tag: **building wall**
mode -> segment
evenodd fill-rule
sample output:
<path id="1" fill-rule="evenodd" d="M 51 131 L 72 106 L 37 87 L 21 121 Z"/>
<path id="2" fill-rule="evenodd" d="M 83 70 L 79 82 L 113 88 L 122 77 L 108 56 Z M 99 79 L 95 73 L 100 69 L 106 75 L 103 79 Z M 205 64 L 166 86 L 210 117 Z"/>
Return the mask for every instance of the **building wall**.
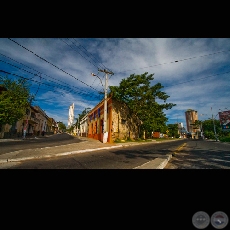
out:
<path id="1" fill-rule="evenodd" d="M 88 114 L 86 114 L 82 119 L 80 122 L 80 136 L 87 137 L 88 135 Z"/>
<path id="2" fill-rule="evenodd" d="M 2 127 L 2 132 L 1 130 L 0 138 L 18 137 L 22 137 L 23 133 L 23 129 L 26 129 L 26 134 L 27 136 L 31 136 L 35 134 L 35 130 L 37 123 L 38 125 L 38 120 L 36 117 L 36 113 L 37 111 L 31 106 L 29 106 L 26 110 L 25 114 L 22 119 L 19 120 L 12 125 L 6 124 Z"/>
<path id="3" fill-rule="evenodd" d="M 37 131 L 40 135 L 42 131 L 48 132 L 49 131 L 48 128 L 47 123 L 49 122 L 47 122 L 49 118 L 43 110 L 38 106 L 34 106 L 35 109 L 37 110 L 36 117 L 38 120 L 38 125 L 36 127 L 36 133 Z"/>
<path id="4" fill-rule="evenodd" d="M 191 133 L 192 133 L 192 137 L 194 137 L 195 134 L 193 133 L 197 132 L 197 130 L 192 128 L 195 127 L 191 124 L 194 124 L 197 119 L 198 121 L 198 114 L 196 110 L 188 109 L 185 113 L 186 121 L 187 131 Z"/>
<path id="5" fill-rule="evenodd" d="M 111 126 L 112 130 L 111 134 L 113 141 L 117 138 L 120 139 L 128 139 L 126 138 L 134 139 L 138 138 L 138 128 L 140 124 L 140 120 L 130 115 L 130 112 L 128 108 L 125 104 L 122 104 L 114 100 L 112 106 L 112 122 Z"/>
<path id="6" fill-rule="evenodd" d="M 26 136 L 39 135 L 40 135 L 43 130 L 46 132 L 52 133 L 53 131 L 57 129 L 57 125 L 53 118 L 49 118 L 43 110 L 38 106 L 29 106 L 26 110 L 24 115 L 22 119 L 18 120 L 14 125 L 5 124 L 0 127 L 0 138 L 18 137 L 22 137 L 23 135 L 23 130 L 25 127 L 26 131 Z M 50 122 L 47 121 L 50 119 Z"/>
<path id="7" fill-rule="evenodd" d="M 133 139 L 138 138 L 138 128 L 140 124 L 140 120 L 130 115 L 129 110 L 127 106 L 109 98 L 107 100 L 107 120 L 108 142 L 110 143 L 114 142 L 117 138 L 121 139 L 125 139 L 129 138 Z M 97 106 L 88 113 L 88 137 L 103 141 L 104 121 L 103 122 L 104 116 L 104 101 L 101 101 Z"/>

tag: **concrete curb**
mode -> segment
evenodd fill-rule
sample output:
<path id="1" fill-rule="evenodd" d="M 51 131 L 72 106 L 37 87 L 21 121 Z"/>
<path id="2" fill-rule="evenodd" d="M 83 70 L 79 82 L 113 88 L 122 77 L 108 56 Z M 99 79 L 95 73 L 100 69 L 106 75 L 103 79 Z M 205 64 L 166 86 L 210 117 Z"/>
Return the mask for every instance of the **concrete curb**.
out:
<path id="1" fill-rule="evenodd" d="M 170 159 L 171 159 L 172 155 L 172 154 L 167 155 L 169 156 L 162 157 L 164 156 L 160 157 L 159 157 L 151 161 L 147 162 L 144 164 L 140 166 L 138 166 L 132 169 L 164 169 L 164 168 Z"/>

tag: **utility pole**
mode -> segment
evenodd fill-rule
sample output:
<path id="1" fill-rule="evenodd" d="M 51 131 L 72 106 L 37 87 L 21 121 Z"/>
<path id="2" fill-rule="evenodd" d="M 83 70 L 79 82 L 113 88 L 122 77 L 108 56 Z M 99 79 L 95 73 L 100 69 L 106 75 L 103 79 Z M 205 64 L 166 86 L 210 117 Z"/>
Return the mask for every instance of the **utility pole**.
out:
<path id="1" fill-rule="evenodd" d="M 105 74 L 105 82 L 104 97 L 104 125 L 103 123 L 104 130 L 103 139 L 103 143 L 106 143 L 107 141 L 108 136 L 107 125 L 107 96 L 108 80 L 108 74 L 114 75 L 113 74 L 115 73 L 106 70 L 104 69 L 105 70 L 98 69 L 98 71 L 106 73 Z"/>
<path id="2" fill-rule="evenodd" d="M 215 139 L 217 142 L 216 129 L 215 124 L 213 116 L 213 113 L 212 116 L 213 123 L 214 129 Z"/>
<path id="3" fill-rule="evenodd" d="M 106 143 L 107 141 L 108 136 L 107 125 L 107 96 L 108 80 L 108 74 L 109 74 L 113 75 L 114 73 L 105 69 L 104 70 L 100 69 L 98 69 L 98 71 L 103 72 L 105 73 L 105 77 L 104 94 L 104 117 L 103 128 L 104 126 L 103 135 L 103 143 Z M 91 73 L 92 76 L 95 76 L 99 78 L 101 82 L 102 83 L 101 79 L 95 74 Z"/>

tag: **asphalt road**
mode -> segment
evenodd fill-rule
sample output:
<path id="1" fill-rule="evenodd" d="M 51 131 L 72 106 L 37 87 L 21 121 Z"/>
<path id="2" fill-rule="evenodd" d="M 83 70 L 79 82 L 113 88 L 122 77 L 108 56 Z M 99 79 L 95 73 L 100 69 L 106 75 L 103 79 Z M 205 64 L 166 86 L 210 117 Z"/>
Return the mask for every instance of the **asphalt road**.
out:
<path id="1" fill-rule="evenodd" d="M 27 138 L 24 140 L 21 138 L 17 139 L 19 140 L 12 141 L 0 142 L 0 155 L 5 153 L 10 152 L 26 149 L 38 148 L 45 147 L 51 147 L 63 145 L 67 145 L 69 144 L 82 142 L 80 139 L 65 133 L 60 133 L 62 134 L 57 134 L 47 137 L 31 138 Z"/>
<path id="2" fill-rule="evenodd" d="M 177 152 L 173 154 L 173 156 L 166 165 L 164 169 L 230 169 L 230 143 L 223 143 L 214 141 L 200 140 L 195 140 L 189 139 Z"/>
<path id="3" fill-rule="evenodd" d="M 172 153 L 183 144 L 187 140 L 178 140 L 174 141 L 158 143 L 150 142 L 143 145 L 138 145 L 119 148 L 115 148 L 103 150 L 99 150 L 91 152 L 87 152 L 62 156 L 43 159 L 38 159 L 28 160 L 20 162 L 14 162 L 8 165 L 10 169 L 133 169 L 150 161 L 156 158 L 167 154 Z M 53 150 L 49 147 L 49 151 Z"/>

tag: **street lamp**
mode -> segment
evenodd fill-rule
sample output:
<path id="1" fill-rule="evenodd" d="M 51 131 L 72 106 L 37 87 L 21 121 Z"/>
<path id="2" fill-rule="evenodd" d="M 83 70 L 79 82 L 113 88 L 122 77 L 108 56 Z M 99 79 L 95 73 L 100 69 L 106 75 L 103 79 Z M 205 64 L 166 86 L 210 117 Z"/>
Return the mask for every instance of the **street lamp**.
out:
<path id="1" fill-rule="evenodd" d="M 92 76 L 96 76 L 100 81 L 102 85 L 102 87 L 104 87 L 102 81 L 100 77 L 93 73 L 91 73 Z"/>
<path id="2" fill-rule="evenodd" d="M 214 115 L 216 116 L 214 118 L 212 113 L 212 118 L 214 130 L 215 140 L 218 141 L 216 133 L 216 129 L 215 122 L 214 121 L 216 117 L 218 114 Z"/>
<path id="3" fill-rule="evenodd" d="M 109 74 L 113 75 L 113 73 L 108 71 L 104 69 L 105 70 L 100 70 L 100 69 L 97 71 L 104 72 L 106 74 L 105 77 L 104 95 L 104 121 L 103 128 L 104 126 L 103 137 L 103 143 L 106 143 L 107 141 L 108 136 L 107 127 L 107 95 L 108 79 L 107 74 Z M 103 86 L 103 85 L 102 81 L 100 77 L 93 73 L 90 74 L 93 76 L 94 76 L 98 77 L 101 82 L 102 86 Z"/>

